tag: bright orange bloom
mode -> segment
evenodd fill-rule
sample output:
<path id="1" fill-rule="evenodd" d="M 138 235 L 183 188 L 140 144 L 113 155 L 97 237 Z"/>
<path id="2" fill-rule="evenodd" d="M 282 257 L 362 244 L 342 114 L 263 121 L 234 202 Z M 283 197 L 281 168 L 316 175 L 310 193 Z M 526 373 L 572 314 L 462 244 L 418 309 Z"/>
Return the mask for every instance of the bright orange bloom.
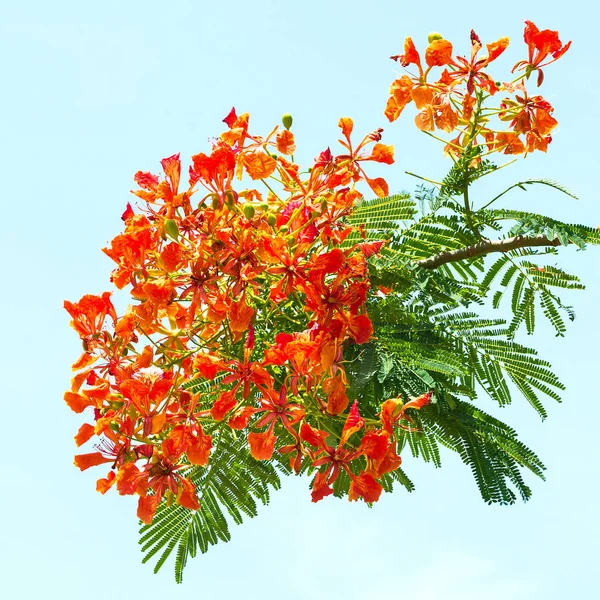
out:
<path id="1" fill-rule="evenodd" d="M 499 132 L 496 136 L 495 143 L 498 149 L 503 151 L 504 154 L 521 154 L 525 152 L 525 147 L 518 134 L 514 132 Z"/>
<path id="2" fill-rule="evenodd" d="M 361 473 L 360 475 L 353 477 L 349 487 L 348 497 L 350 501 L 357 500 L 359 497 L 363 497 L 364 501 L 369 503 L 378 501 L 379 498 L 383 489 L 381 485 L 368 473 Z"/>
<path id="3" fill-rule="evenodd" d="M 475 32 L 471 30 L 470 38 L 471 40 L 471 55 L 470 60 L 460 56 L 456 58 L 456 68 L 448 74 L 449 81 L 460 82 L 466 79 L 466 87 L 468 95 L 472 96 L 474 92 L 475 83 L 482 89 L 493 95 L 498 89 L 494 81 L 484 70 L 488 65 L 504 52 L 509 43 L 509 38 L 505 37 L 491 44 L 487 44 L 488 56 L 478 59 L 477 56 L 482 47 L 482 43 Z"/>
<path id="4" fill-rule="evenodd" d="M 368 465 L 366 472 L 370 474 L 376 479 L 378 479 L 387 473 L 394 471 L 400 467 L 402 463 L 401 457 L 397 455 L 395 443 L 388 444 L 388 446 L 386 451 L 382 457 L 377 459 L 371 458 L 367 461 Z"/>
<path id="5" fill-rule="evenodd" d="M 110 299 L 111 292 L 104 292 L 101 296 L 87 295 L 83 296 L 79 302 L 75 303 L 64 301 L 64 307 L 73 319 L 70 324 L 77 332 L 83 340 L 90 344 L 95 337 L 101 333 L 103 327 L 107 316 L 111 317 L 114 323 L 117 319 L 116 311 Z"/>
<path id="6" fill-rule="evenodd" d="M 419 409 L 431 403 L 433 392 L 430 391 L 410 401 L 403 405 L 400 400 L 387 400 L 381 405 L 380 417 L 384 430 L 391 435 L 393 434 L 393 427 L 403 419 L 410 420 L 410 418 L 405 415 L 405 411 L 410 408 Z"/>
<path id="7" fill-rule="evenodd" d="M 419 71 L 419 77 L 423 77 L 423 71 L 420 56 L 414 45 L 411 37 L 406 37 L 404 44 L 404 53 L 401 55 L 395 55 L 389 58 L 399 61 L 402 66 L 406 67 L 412 64 L 416 65 Z"/>
<path id="8" fill-rule="evenodd" d="M 357 432 L 364 427 L 365 422 L 359 413 L 358 402 L 356 399 L 352 405 L 351 409 L 344 425 L 340 438 L 340 445 L 343 447 L 353 434 Z"/>
<path id="9" fill-rule="evenodd" d="M 452 55 L 453 48 L 451 43 L 447 40 L 443 39 L 438 39 L 431 42 L 427 48 L 425 54 L 425 58 L 426 62 L 429 67 L 449 65 L 449 64 L 453 64 Z"/>
<path id="10" fill-rule="evenodd" d="M 558 32 L 546 29 L 540 31 L 535 23 L 525 20 L 524 40 L 528 47 L 528 60 L 518 62 L 512 70 L 526 69 L 527 78 L 533 70 L 538 70 L 538 74 L 537 83 L 538 87 L 542 84 L 544 75 L 541 68 L 546 66 L 559 59 L 570 48 L 571 42 L 563 45 L 558 36 Z"/>
<path id="11" fill-rule="evenodd" d="M 104 494 L 115 484 L 116 480 L 116 475 L 114 471 L 110 471 L 106 478 L 102 478 L 97 480 L 96 489 L 99 493 Z"/>
<path id="12" fill-rule="evenodd" d="M 526 97 L 516 96 L 514 97 L 519 104 L 514 110 L 516 113 L 511 125 L 515 132 L 520 134 L 525 133 L 534 132 L 540 136 L 548 136 L 559 123 L 551 115 L 554 109 L 549 103 L 540 96 Z"/>
<path id="13" fill-rule="evenodd" d="M 254 314 L 254 310 L 247 303 L 243 297 L 242 300 L 238 302 L 232 302 L 230 306 L 230 327 L 233 332 L 243 332 L 248 331 L 252 318 Z"/>
<path id="14" fill-rule="evenodd" d="M 86 442 L 95 434 L 95 429 L 91 424 L 84 423 L 80 428 L 75 438 L 76 445 L 79 446 L 83 445 Z"/>
<path id="15" fill-rule="evenodd" d="M 276 437 L 273 433 L 271 427 L 269 429 L 263 432 L 252 432 L 248 434 L 248 441 L 251 455 L 257 460 L 267 460 L 271 459 L 276 441 Z"/>
<path id="16" fill-rule="evenodd" d="M 199 424 L 198 427 L 190 431 L 190 433 L 185 450 L 187 457 L 191 464 L 202 466 L 208 465 L 210 453 L 212 448 L 212 436 L 204 434 L 202 428 Z"/>
<path id="17" fill-rule="evenodd" d="M 233 178 L 236 164 L 236 152 L 229 146 L 222 143 L 218 143 L 213 146 L 212 153 L 208 155 L 201 153 L 192 156 L 192 165 L 189 170 L 190 186 L 199 181 L 210 190 L 217 193 L 223 193 L 230 188 L 230 185 Z"/>
<path id="18" fill-rule="evenodd" d="M 343 413 L 347 407 L 349 402 L 346 392 L 346 380 L 344 371 L 340 369 L 335 377 L 330 377 L 323 382 L 323 391 L 328 395 L 327 410 L 331 415 L 337 415 Z"/>
<path id="19" fill-rule="evenodd" d="M 86 470 L 91 467 L 106 463 L 113 462 L 113 458 L 104 456 L 102 453 L 98 452 L 88 453 L 89 454 L 76 455 L 74 458 L 74 465 L 78 467 L 82 471 Z"/>
<path id="20" fill-rule="evenodd" d="M 282 130 L 277 133 L 276 140 L 277 146 L 277 150 L 283 154 L 291 155 L 295 152 L 296 146 L 293 133 L 287 130 Z"/>
<path id="21" fill-rule="evenodd" d="M 373 148 L 370 156 L 362 160 L 371 160 L 387 164 L 394 164 L 394 148 L 392 145 L 388 145 L 376 143 Z"/>
<path id="22" fill-rule="evenodd" d="M 190 481 L 177 473 L 181 466 L 176 466 L 168 458 L 163 458 L 154 463 L 148 463 L 141 472 L 134 463 L 127 463 L 120 468 L 116 478 L 117 487 L 120 494 L 139 494 L 137 517 L 145 523 L 151 523 L 159 503 L 164 495 L 168 491 L 175 495 L 176 500 L 180 505 L 193 510 L 197 510 L 199 505 L 194 486 Z M 148 490 L 152 490 L 152 495 L 148 494 Z"/>
<path id="23" fill-rule="evenodd" d="M 211 409 L 211 417 L 216 421 L 222 421 L 228 413 L 236 406 L 237 402 L 235 398 L 235 390 L 233 391 L 225 391 L 221 393 Z"/>
<path id="24" fill-rule="evenodd" d="M 249 176 L 254 180 L 268 178 L 275 171 L 277 164 L 275 160 L 271 156 L 260 149 L 255 149 L 242 155 L 242 162 Z"/>
<path id="25" fill-rule="evenodd" d="M 350 489 L 348 496 L 349 500 L 355 500 L 361 497 L 367 502 L 377 502 L 383 489 L 376 478 L 400 466 L 400 461 L 395 452 L 394 446 L 389 446 L 389 435 L 383 431 L 369 431 L 364 435 L 360 447 L 356 450 L 349 450 L 344 447 L 350 437 L 364 427 L 364 421 L 360 416 L 357 403 L 355 402 L 346 420 L 337 449 L 327 445 L 327 433 L 315 429 L 304 422 L 300 429 L 300 437 L 305 442 L 317 450 L 309 452 L 313 467 L 322 467 L 317 473 L 313 482 L 312 501 L 317 502 L 333 492 L 331 485 L 335 482 L 341 470 L 345 471 L 351 479 Z M 368 469 L 357 475 L 350 469 L 350 463 L 363 455 L 367 458 Z"/>

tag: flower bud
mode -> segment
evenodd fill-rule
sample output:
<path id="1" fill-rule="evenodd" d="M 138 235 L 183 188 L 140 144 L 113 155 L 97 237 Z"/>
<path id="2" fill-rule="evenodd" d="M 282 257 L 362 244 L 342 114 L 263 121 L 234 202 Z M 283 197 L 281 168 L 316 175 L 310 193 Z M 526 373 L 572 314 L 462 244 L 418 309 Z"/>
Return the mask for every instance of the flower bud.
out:
<path id="1" fill-rule="evenodd" d="M 227 206 L 231 209 L 235 206 L 236 203 L 238 198 L 238 194 L 234 191 L 230 189 L 228 189 L 225 193 L 225 202 Z"/>
<path id="2" fill-rule="evenodd" d="M 268 224 L 272 227 L 274 227 L 276 223 L 276 216 L 272 213 L 268 213 L 267 216 L 267 220 Z"/>
<path id="3" fill-rule="evenodd" d="M 443 36 L 438 32 L 430 32 L 428 35 L 428 43 L 430 44 L 434 41 L 443 39 Z"/>
<path id="4" fill-rule="evenodd" d="M 254 217 L 255 213 L 255 210 L 254 206 L 250 203 L 245 203 L 243 207 L 243 211 L 246 218 L 250 220 Z"/>
<path id="5" fill-rule="evenodd" d="M 177 222 L 173 219 L 166 219 L 164 223 L 164 230 L 166 234 L 174 240 L 178 240 L 179 232 Z"/>
<path id="6" fill-rule="evenodd" d="M 286 130 L 290 130 L 291 126 L 292 126 L 293 120 L 292 115 L 289 113 L 285 113 L 282 117 L 282 123 Z"/>

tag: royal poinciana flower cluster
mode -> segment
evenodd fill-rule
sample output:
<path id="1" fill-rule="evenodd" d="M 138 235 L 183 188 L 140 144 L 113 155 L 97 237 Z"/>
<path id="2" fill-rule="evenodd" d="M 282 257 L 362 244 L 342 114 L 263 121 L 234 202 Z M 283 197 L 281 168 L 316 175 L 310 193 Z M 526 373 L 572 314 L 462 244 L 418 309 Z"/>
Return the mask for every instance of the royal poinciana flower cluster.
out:
<path id="1" fill-rule="evenodd" d="M 332 486 L 342 470 L 350 477 L 349 498 L 375 502 L 383 491 L 379 479 L 402 464 L 397 452 L 397 431 L 411 427 L 410 411 L 432 402 L 432 391 L 404 403 L 397 397 L 383 401 L 377 419 L 365 419 L 356 400 L 350 407 L 344 349 L 369 342 L 375 332 L 366 309 L 367 299 L 394 293 L 393 289 L 371 287 L 367 261 L 382 251 L 386 241 L 367 241 L 360 227 L 349 225 L 348 217 L 362 197 L 356 186 L 363 180 L 378 197 L 389 194 L 383 178 L 369 178 L 365 170 L 370 162 L 393 164 L 394 148 L 382 142 L 382 128 L 368 134 L 355 144 L 351 118 L 340 118 L 342 152 L 322 151 L 306 171 L 293 158 L 296 147 L 289 114 L 265 138 L 249 133 L 249 116 L 231 111 L 224 121 L 228 127 L 214 142 L 210 153 L 193 155 L 186 178 L 178 154 L 162 160 L 162 175 L 139 171 L 135 176 L 137 201 L 123 212 L 124 229 L 104 251 L 116 264 L 110 279 L 116 288 L 129 290 L 134 302 L 118 317 L 108 292 L 64 303 L 85 350 L 72 367 L 76 373 L 64 398 L 71 409 L 89 416 L 75 437 L 78 447 L 92 441 L 95 450 L 75 456 L 75 464 L 82 470 L 104 464 L 108 469 L 96 484 L 101 494 L 115 486 L 120 494 L 138 494 L 138 518 L 150 524 L 161 499 L 193 510 L 199 507 L 195 486 L 186 475 L 190 467 L 210 464 L 213 432 L 225 426 L 244 436 L 255 460 L 270 460 L 275 452 L 288 457 L 291 468 L 297 473 L 306 468 L 313 472 L 312 497 L 315 502 L 334 492 Z M 479 58 L 482 43 L 473 31 L 471 57 L 453 56 L 451 43 L 433 34 L 423 62 L 409 37 L 402 55 L 393 58 L 418 72 L 394 81 L 385 114 L 393 122 L 411 100 L 419 111 L 415 121 L 420 129 L 458 134 L 444 147 L 453 158 L 481 143 L 491 152 L 520 153 L 546 149 L 556 124 L 551 107 L 541 96 L 528 96 L 524 83 L 535 71 L 540 85 L 543 67 L 567 51 L 555 32 L 539 30 L 528 21 L 524 32 L 529 56 L 515 65 L 516 80 L 500 84 L 486 69 L 508 47 L 507 37 L 487 46 L 489 55 Z M 495 130 L 490 123 L 494 116 L 509 125 L 507 130 Z M 426 81 L 433 67 L 443 68 L 436 83 Z M 499 93 L 511 95 L 492 108 L 489 99 Z M 206 393 L 196 391 L 204 381 Z"/>
<path id="2" fill-rule="evenodd" d="M 570 48 L 570 42 L 563 45 L 556 31 L 540 30 L 532 21 L 526 21 L 524 37 L 528 52 L 527 58 L 517 62 L 512 69 L 513 79 L 509 81 L 498 80 L 488 68 L 509 46 L 509 37 L 503 37 L 492 43 L 486 44 L 487 54 L 481 56 L 483 45 L 475 31 L 470 31 L 471 51 L 469 56 L 453 56 L 453 44 L 436 33 L 430 34 L 423 61 L 411 38 L 406 38 L 403 54 L 392 56 L 403 67 L 417 72 L 403 75 L 392 83 L 385 113 L 389 121 L 396 120 L 408 104 L 413 102 L 418 111 L 415 121 L 418 128 L 426 132 L 438 130 L 456 135 L 446 143 L 443 151 L 456 157 L 461 155 L 466 147 L 485 146 L 489 153 L 520 154 L 541 150 L 545 152 L 552 139 L 551 134 L 558 124 L 552 114 L 554 110 L 550 103 L 539 95 L 528 95 L 525 83 L 535 72 L 537 87 L 542 84 L 544 77 L 543 68 L 561 57 Z M 440 77 L 434 82 L 429 81 L 433 72 Z"/>

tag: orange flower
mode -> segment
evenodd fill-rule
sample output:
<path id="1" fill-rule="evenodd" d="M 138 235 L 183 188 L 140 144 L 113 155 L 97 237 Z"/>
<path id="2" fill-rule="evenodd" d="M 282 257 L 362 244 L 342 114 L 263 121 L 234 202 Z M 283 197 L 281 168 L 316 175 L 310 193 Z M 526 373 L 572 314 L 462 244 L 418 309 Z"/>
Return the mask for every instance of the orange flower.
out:
<path id="1" fill-rule="evenodd" d="M 352 476 L 348 495 L 349 501 L 357 500 L 360 496 L 365 500 L 363 501 L 370 503 L 378 501 L 379 498 L 383 489 L 381 485 L 368 473 L 364 472 L 357 476 Z"/>
<path id="2" fill-rule="evenodd" d="M 263 150 L 258 148 L 244 153 L 241 158 L 242 163 L 251 179 L 255 180 L 268 178 L 275 171 L 277 164 L 273 158 Z"/>
<path id="3" fill-rule="evenodd" d="M 255 310 L 247 304 L 244 298 L 238 302 L 232 302 L 230 308 L 230 319 L 229 323 L 232 332 L 243 332 L 248 331 Z"/>
<path id="4" fill-rule="evenodd" d="M 95 427 L 89 424 L 85 423 L 79 429 L 77 434 L 74 438 L 77 446 L 81 446 L 91 438 L 95 433 Z"/>
<path id="5" fill-rule="evenodd" d="M 229 187 L 234 175 L 234 171 L 236 164 L 236 153 L 231 147 L 223 143 L 217 143 L 214 145 L 210 155 L 200 153 L 192 156 L 192 165 L 189 170 L 190 184 L 192 186 L 199 181 L 210 190 L 216 192 L 225 192 Z"/>
<path id="6" fill-rule="evenodd" d="M 114 458 L 109 456 L 105 456 L 100 452 L 95 452 L 79 455 L 74 456 L 74 465 L 82 471 L 86 470 L 91 467 L 111 462 L 114 462 Z"/>
<path id="7" fill-rule="evenodd" d="M 521 105 L 521 109 L 517 106 L 514 110 L 516 113 L 511 125 L 515 132 L 520 134 L 525 133 L 534 132 L 540 136 L 548 136 L 559 123 L 551 115 L 554 109 L 549 103 L 540 96 L 527 97 L 525 93 L 525 97 L 515 96 L 516 101 Z"/>
<path id="8" fill-rule="evenodd" d="M 222 421 L 228 413 L 236 406 L 237 402 L 235 398 L 235 391 L 223 391 L 213 405 L 210 412 L 212 418 L 216 421 Z"/>
<path id="9" fill-rule="evenodd" d="M 353 130 L 353 120 L 348 117 L 341 117 L 338 123 L 338 127 L 342 130 L 342 134 L 349 140 L 351 134 Z"/>
<path id="10" fill-rule="evenodd" d="M 167 158 L 161 160 L 161 165 L 171 186 L 171 191 L 173 196 L 177 196 L 181 172 L 181 163 L 179 157 L 179 152 Z"/>
<path id="11" fill-rule="evenodd" d="M 541 68 L 546 66 L 559 59 L 571 47 L 571 41 L 563 45 L 558 36 L 558 32 L 546 29 L 540 31 L 534 23 L 526 20 L 524 32 L 524 40 L 528 47 L 528 60 L 519 62 L 513 67 L 513 72 L 518 69 L 526 69 L 527 78 L 533 70 L 538 70 L 538 74 L 537 83 L 538 87 L 542 84 L 544 75 Z M 552 58 L 544 62 L 550 56 Z"/>
<path id="12" fill-rule="evenodd" d="M 276 136 L 276 140 L 277 148 L 280 153 L 290 155 L 294 153 L 296 149 L 296 146 L 293 133 L 288 130 L 283 130 L 278 132 Z"/>
<path id="13" fill-rule="evenodd" d="M 423 77 L 423 70 L 421 64 L 420 56 L 414 45 L 413 41 L 410 37 L 406 37 L 404 44 L 404 53 L 401 55 L 395 55 L 389 58 L 393 60 L 400 61 L 401 66 L 406 67 L 412 64 L 416 65 L 419 71 L 419 77 Z"/>
<path id="14" fill-rule="evenodd" d="M 213 380 L 218 372 L 226 370 L 226 365 L 220 358 L 211 354 L 201 353 L 197 353 L 194 358 L 194 368 L 198 370 L 202 376 L 208 379 Z"/>
<path id="15" fill-rule="evenodd" d="M 114 471 L 109 471 L 109 472 L 106 478 L 102 478 L 97 480 L 96 489 L 99 493 L 104 494 L 115 484 L 116 480 L 116 475 Z"/>
<path id="16" fill-rule="evenodd" d="M 509 43 L 509 38 L 505 37 L 487 45 L 488 51 L 488 56 L 478 59 L 477 56 L 482 47 L 481 41 L 475 32 L 471 29 L 471 55 L 470 60 L 460 56 L 456 58 L 456 68 L 448 74 L 449 80 L 457 83 L 466 80 L 467 93 L 471 96 L 474 92 L 474 85 L 476 81 L 480 88 L 486 90 L 489 94 L 494 94 L 498 89 L 494 81 L 484 70 L 487 66 L 501 54 L 505 50 Z"/>
<path id="17" fill-rule="evenodd" d="M 379 459 L 368 459 L 368 465 L 367 472 L 372 475 L 376 479 L 378 479 L 387 473 L 394 471 L 400 467 L 402 463 L 401 457 L 396 452 L 396 443 L 392 443 L 387 446 L 385 454 Z"/>
<path id="18" fill-rule="evenodd" d="M 436 93 L 436 88 L 432 86 L 426 85 L 419 85 L 414 87 L 411 91 L 411 97 L 414 102 L 417 109 L 421 109 L 427 106 L 432 104 L 434 97 Z"/>
<path id="19" fill-rule="evenodd" d="M 525 151 L 525 147 L 518 134 L 514 132 L 500 132 L 496 134 L 495 145 L 498 150 L 503 150 L 503 153 L 508 155 L 515 154 L 521 154 Z"/>
<path id="20" fill-rule="evenodd" d="M 341 368 L 335 377 L 331 377 L 325 380 L 322 385 L 324 392 L 328 395 L 327 410 L 328 414 L 337 415 L 343 413 L 347 407 L 349 402 L 346 392 L 346 381 L 344 372 Z"/>
<path id="21" fill-rule="evenodd" d="M 443 39 L 437 39 L 430 43 L 425 52 L 425 58 L 426 62 L 429 67 L 442 66 L 450 64 L 453 64 L 452 53 L 453 48 L 451 43 L 447 40 Z"/>
<path id="22" fill-rule="evenodd" d="M 413 83 L 407 75 L 404 75 L 392 83 L 389 92 L 391 96 L 388 100 L 384 113 L 390 122 L 395 121 L 400 115 L 405 107 L 412 99 L 411 93 L 413 88 Z"/>
<path id="23" fill-rule="evenodd" d="M 418 410 L 424 406 L 430 404 L 434 391 L 430 391 L 410 401 L 403 405 L 400 399 L 394 399 L 386 400 L 382 405 L 380 411 L 380 418 L 385 432 L 391 435 L 393 434 L 393 426 L 403 419 L 411 420 L 403 413 L 409 408 L 414 408 Z"/>
<path id="24" fill-rule="evenodd" d="M 176 472 L 183 467 L 174 464 L 165 457 L 156 462 L 147 464 L 143 472 L 139 472 L 134 464 L 128 471 L 121 469 L 117 475 L 117 486 L 121 485 L 119 489 L 120 493 L 136 493 L 140 495 L 137 514 L 138 518 L 147 524 L 151 523 L 159 503 L 167 491 L 173 493 L 178 504 L 188 509 L 196 510 L 200 507 L 196 494 L 195 487 L 192 482 Z M 153 494 L 148 496 L 148 490 L 152 490 Z"/>
<path id="25" fill-rule="evenodd" d="M 207 465 L 212 447 L 212 436 L 204 434 L 202 428 L 199 424 L 196 429 L 195 427 L 190 433 L 186 447 L 186 455 L 191 464 L 202 466 Z"/>
<path id="26" fill-rule="evenodd" d="M 250 454 L 257 460 L 270 460 L 274 450 L 274 446 L 276 442 L 276 436 L 272 433 L 272 429 L 270 428 L 263 432 L 252 432 L 248 434 L 248 441 L 250 449 Z"/>
<path id="27" fill-rule="evenodd" d="M 326 472 L 317 472 L 317 473 L 312 483 L 312 490 L 311 494 L 312 502 L 317 502 L 321 500 L 325 497 L 334 493 L 329 480 L 329 474 Z"/>
<path id="28" fill-rule="evenodd" d="M 87 407 L 94 406 L 94 402 L 80 394 L 69 391 L 64 392 L 64 399 L 67 404 L 74 412 L 79 413 L 83 412 Z"/>
<path id="29" fill-rule="evenodd" d="M 341 433 L 339 445 L 344 446 L 351 436 L 364 427 L 365 422 L 359 412 L 358 401 L 354 400 L 352 406 Z"/>
<path id="30" fill-rule="evenodd" d="M 74 303 L 64 300 L 64 307 L 73 319 L 70 324 L 75 329 L 82 339 L 89 341 L 102 331 L 103 326 L 107 316 L 111 317 L 114 323 L 117 319 L 116 311 L 110 300 L 111 292 L 104 292 L 101 296 L 85 295 L 78 302 Z"/>
<path id="31" fill-rule="evenodd" d="M 387 164 L 394 164 L 394 146 L 378 143 L 374 145 L 370 156 L 362 160 L 371 160 Z"/>
<path id="32" fill-rule="evenodd" d="M 383 459 L 387 452 L 390 441 L 389 435 L 386 431 L 378 430 L 373 430 L 368 432 L 363 437 L 359 449 L 360 452 L 369 458 L 375 461 L 379 461 Z"/>
<path id="33" fill-rule="evenodd" d="M 372 179 L 365 177 L 367 183 L 371 189 L 377 196 L 381 198 L 385 197 L 389 195 L 389 187 L 385 179 L 381 178 L 376 178 Z"/>

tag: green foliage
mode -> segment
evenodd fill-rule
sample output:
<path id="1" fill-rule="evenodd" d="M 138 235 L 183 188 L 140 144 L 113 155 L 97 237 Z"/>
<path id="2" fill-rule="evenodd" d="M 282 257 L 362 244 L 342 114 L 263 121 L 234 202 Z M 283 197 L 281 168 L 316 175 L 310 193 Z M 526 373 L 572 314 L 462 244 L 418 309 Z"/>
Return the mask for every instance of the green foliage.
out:
<path id="1" fill-rule="evenodd" d="M 361 229 L 362 233 L 358 231 L 351 233 L 343 245 L 348 246 L 361 241 L 388 239 L 398 227 L 401 222 L 411 219 L 416 212 L 415 205 L 409 194 L 404 193 L 362 202 L 358 205 L 348 219 L 349 223 Z"/>
<path id="2" fill-rule="evenodd" d="M 471 184 L 496 170 L 497 166 L 489 160 L 480 158 L 481 152 L 481 147 L 471 147 L 466 148 L 444 179 L 440 191 L 441 195 L 451 196 L 462 195 L 468 189 Z"/>

